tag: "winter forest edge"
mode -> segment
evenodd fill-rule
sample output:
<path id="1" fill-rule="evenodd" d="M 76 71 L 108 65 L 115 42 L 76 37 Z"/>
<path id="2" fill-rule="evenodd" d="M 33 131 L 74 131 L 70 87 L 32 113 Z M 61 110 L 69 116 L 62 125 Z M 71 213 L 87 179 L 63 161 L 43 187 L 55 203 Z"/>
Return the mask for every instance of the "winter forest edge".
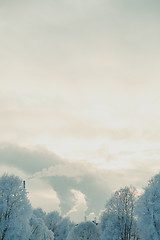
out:
<path id="1" fill-rule="evenodd" d="M 41 209 L 32 209 L 31 205 L 27 196 L 27 192 L 21 179 L 13 175 L 3 175 L 0 179 L 0 240 L 78 240 L 138 240 L 160 240 L 160 173 L 152 178 L 142 192 L 140 193 L 133 187 L 128 187 L 122 188 L 114 193 L 111 198 L 107 201 L 98 223 L 94 221 L 87 221 L 79 223 L 73 223 L 69 218 L 60 216 L 60 214 L 56 211 L 46 213 Z"/>

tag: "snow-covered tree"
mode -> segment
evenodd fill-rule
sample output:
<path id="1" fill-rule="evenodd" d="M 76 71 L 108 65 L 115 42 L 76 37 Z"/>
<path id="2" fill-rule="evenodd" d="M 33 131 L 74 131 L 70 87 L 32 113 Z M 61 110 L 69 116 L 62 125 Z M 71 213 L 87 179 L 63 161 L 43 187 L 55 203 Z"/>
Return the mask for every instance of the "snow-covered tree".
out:
<path id="1" fill-rule="evenodd" d="M 133 231 L 133 226 L 135 226 L 135 219 L 133 215 L 135 199 L 135 189 L 126 187 L 118 191 L 116 191 L 112 198 L 106 203 L 106 207 L 102 215 L 100 227 L 101 237 L 102 240 L 128 240 L 132 239 Z"/>
<path id="2" fill-rule="evenodd" d="M 44 211 L 40 208 L 37 208 L 33 210 L 33 214 L 38 218 L 40 218 L 44 220 L 45 221 L 46 216 L 46 212 Z"/>
<path id="3" fill-rule="evenodd" d="M 69 218 L 62 218 L 57 211 L 53 211 L 49 213 L 48 213 L 45 219 L 46 226 L 47 226 L 49 230 L 51 230 L 54 234 L 54 239 L 57 240 L 65 240 L 67 238 L 68 234 L 73 226 L 73 224 L 70 220 Z"/>
<path id="4" fill-rule="evenodd" d="M 30 240 L 54 240 L 54 235 L 52 231 L 48 229 L 43 220 L 44 219 L 38 218 L 33 214 L 30 220 L 31 229 L 31 233 Z"/>
<path id="5" fill-rule="evenodd" d="M 160 174 L 158 174 L 152 178 L 149 182 L 147 187 L 144 189 L 144 193 L 140 196 L 138 201 L 137 202 L 136 211 L 138 218 L 138 224 L 139 234 L 142 240 L 159 240 L 160 238 Z"/>
<path id="6" fill-rule="evenodd" d="M 51 230 L 54 234 L 55 232 L 55 231 L 57 228 L 58 223 L 60 222 L 62 218 L 57 211 L 53 211 L 49 213 L 48 213 L 45 219 L 45 223 L 49 230 Z"/>
<path id="7" fill-rule="evenodd" d="M 74 227 L 69 234 L 67 238 L 67 240 L 98 240 L 99 238 L 98 230 L 97 226 L 93 223 L 88 221 L 89 222 L 83 222 Z"/>
<path id="8" fill-rule="evenodd" d="M 3 175 L 0 179 L 0 240 L 28 240 L 30 235 L 30 228 L 29 221 L 31 214 L 32 213 L 30 204 L 28 200 L 26 191 L 23 187 L 22 182 L 19 178 L 14 176 L 14 175 L 9 176 L 7 175 Z"/>
<path id="9" fill-rule="evenodd" d="M 62 218 L 60 222 L 58 223 L 56 228 L 55 231 L 54 236 L 55 234 L 55 240 L 66 240 L 67 237 L 69 233 L 73 227 L 74 226 L 72 222 L 71 222 L 69 218 L 65 217 L 66 218 Z"/>

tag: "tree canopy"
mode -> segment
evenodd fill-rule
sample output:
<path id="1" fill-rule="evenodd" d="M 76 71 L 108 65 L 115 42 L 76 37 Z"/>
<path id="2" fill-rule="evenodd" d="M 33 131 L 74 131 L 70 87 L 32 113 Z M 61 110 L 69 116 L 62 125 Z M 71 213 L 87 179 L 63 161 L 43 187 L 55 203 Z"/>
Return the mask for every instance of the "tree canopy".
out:
<path id="1" fill-rule="evenodd" d="M 23 239 L 24 240 L 28 240 L 30 233 L 30 228 L 29 221 L 32 213 L 31 206 L 27 197 L 27 195 L 26 191 L 23 187 L 22 182 L 18 177 L 11 175 L 12 176 L 4 175 L 0 178 L 0 239 L 3 240 L 10 240 L 8 239 L 16 240 L 20 239 L 19 240 Z"/>

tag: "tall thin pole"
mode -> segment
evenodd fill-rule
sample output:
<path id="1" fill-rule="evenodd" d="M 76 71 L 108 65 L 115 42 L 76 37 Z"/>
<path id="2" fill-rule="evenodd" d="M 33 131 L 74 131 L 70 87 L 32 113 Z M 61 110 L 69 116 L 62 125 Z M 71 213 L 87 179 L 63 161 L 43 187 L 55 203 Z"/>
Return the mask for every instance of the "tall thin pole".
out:
<path id="1" fill-rule="evenodd" d="M 23 182 L 23 187 L 25 190 L 25 179 Z"/>

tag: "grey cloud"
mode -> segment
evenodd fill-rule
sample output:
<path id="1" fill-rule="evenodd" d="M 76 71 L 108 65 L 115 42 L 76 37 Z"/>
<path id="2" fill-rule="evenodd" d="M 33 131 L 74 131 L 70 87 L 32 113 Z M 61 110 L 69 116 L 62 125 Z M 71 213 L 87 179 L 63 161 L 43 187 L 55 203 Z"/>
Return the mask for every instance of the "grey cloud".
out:
<path id="1" fill-rule="evenodd" d="M 99 170 L 97 174 L 89 174 L 82 176 L 80 181 L 76 181 L 76 179 L 72 178 L 68 178 L 64 176 L 60 177 L 50 177 L 50 179 L 49 180 L 53 187 L 56 191 L 61 201 L 61 207 L 62 211 L 64 214 L 68 212 L 72 207 L 72 203 L 71 201 L 72 197 L 72 193 L 69 191 L 72 189 L 76 189 L 80 191 L 84 194 L 85 194 L 88 207 L 86 214 L 90 214 L 89 213 L 94 211 L 97 216 L 99 212 L 104 206 L 106 199 L 110 196 L 111 192 L 110 188 L 106 180 L 100 181 L 98 174 L 100 174 Z"/>
<path id="2" fill-rule="evenodd" d="M 26 148 L 18 147 L 16 145 L 4 144 L 0 144 L 0 164 L 14 167 L 24 171 L 26 174 L 31 175 L 36 172 L 40 171 L 44 168 L 49 167 L 61 162 L 60 158 L 54 154 L 47 151 L 46 149 L 40 148 L 36 151 L 37 150 L 30 150 Z"/>
<path id="3" fill-rule="evenodd" d="M 86 213 L 87 215 L 91 212 L 95 212 L 97 214 L 104 205 L 106 198 L 110 195 L 111 191 L 107 181 L 108 178 L 107 175 L 102 177 L 101 175 L 101 171 L 97 169 L 90 163 L 65 161 L 61 164 L 57 164 L 56 166 L 48 168 L 49 169 L 44 169 L 40 172 L 35 173 L 32 178 L 41 178 L 46 179 L 57 193 L 61 203 L 60 206 L 63 214 L 66 214 L 72 207 L 72 196 L 71 189 L 76 189 L 85 194 L 87 202 L 88 208 Z"/>
<path id="4" fill-rule="evenodd" d="M 31 177 L 32 181 L 37 178 L 43 179 L 44 181 L 49 183 L 57 193 L 60 200 L 60 206 L 63 214 L 67 213 L 72 207 L 72 200 L 73 196 L 70 189 L 75 189 L 80 191 L 85 194 L 88 206 L 88 214 L 92 211 L 98 214 L 99 211 L 104 205 L 106 197 L 110 194 L 110 190 L 108 185 L 107 180 L 102 178 L 100 172 L 96 173 L 96 170 L 91 164 L 75 162 L 74 163 L 66 160 L 62 160 L 52 153 L 48 152 L 43 149 L 32 151 L 25 148 L 21 148 L 16 146 L 10 145 L 1 145 L 0 152 L 0 165 L 3 166 L 4 165 L 10 167 L 14 166 L 15 168 L 23 170 L 23 172 L 27 173 L 30 177 L 25 181 L 28 185 Z"/>

